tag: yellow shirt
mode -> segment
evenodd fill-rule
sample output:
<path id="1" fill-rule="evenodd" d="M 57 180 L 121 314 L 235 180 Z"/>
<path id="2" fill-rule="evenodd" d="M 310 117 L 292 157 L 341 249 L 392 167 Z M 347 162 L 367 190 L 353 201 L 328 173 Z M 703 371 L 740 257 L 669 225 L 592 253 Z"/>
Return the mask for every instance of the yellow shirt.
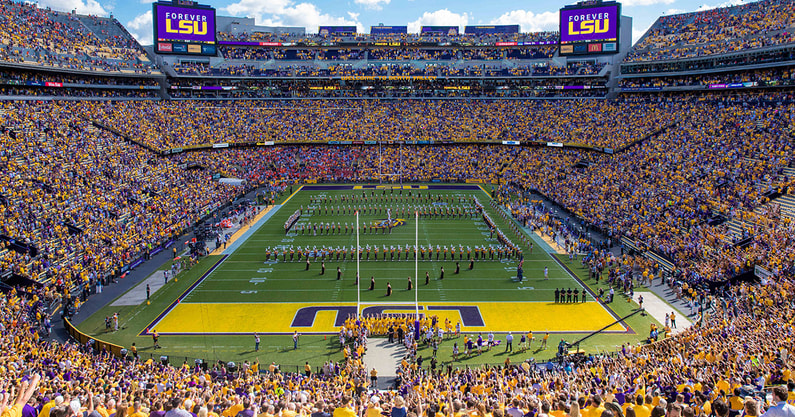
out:
<path id="1" fill-rule="evenodd" d="M 743 401 L 741 397 L 737 396 L 731 396 L 729 400 L 729 404 L 732 410 L 742 410 L 744 407 Z"/>
<path id="2" fill-rule="evenodd" d="M 242 404 L 235 404 L 222 412 L 222 416 L 227 417 L 232 417 L 236 416 L 239 412 L 243 410 L 244 408 Z"/>
<path id="3" fill-rule="evenodd" d="M 381 417 L 382 409 L 376 406 L 371 406 L 366 410 L 365 417 Z"/>
<path id="4" fill-rule="evenodd" d="M 599 407 L 589 407 L 588 414 L 591 417 L 600 417 L 605 410 L 604 406 L 600 405 Z"/>
<path id="5" fill-rule="evenodd" d="M 357 417 L 356 413 L 350 408 L 348 407 L 337 407 L 333 412 L 333 417 Z"/>
<path id="6" fill-rule="evenodd" d="M 47 403 L 43 406 L 41 411 L 38 415 L 38 417 L 49 417 L 50 411 L 51 408 L 55 406 L 55 402 L 54 400 Z M 5 417 L 5 413 L 4 412 L 4 417 Z M 104 416 L 107 417 L 107 415 Z"/>
<path id="7" fill-rule="evenodd" d="M 24 404 L 16 404 L 12 406 L 3 411 L 3 412 L 1 417 L 21 417 L 22 415 L 22 410 L 24 406 Z M 54 401 L 53 404 L 54 406 Z"/>

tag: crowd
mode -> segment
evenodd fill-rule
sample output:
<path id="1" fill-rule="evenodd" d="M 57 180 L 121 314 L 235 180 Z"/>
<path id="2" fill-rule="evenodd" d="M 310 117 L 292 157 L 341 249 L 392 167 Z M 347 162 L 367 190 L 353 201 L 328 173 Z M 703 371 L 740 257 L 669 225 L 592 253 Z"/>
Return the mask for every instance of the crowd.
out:
<path id="1" fill-rule="evenodd" d="M 92 126 L 90 122 L 76 116 L 66 103 L 4 102 L 0 110 L 3 114 L 2 153 L 3 176 L 0 180 L 0 190 L 4 204 L 0 205 L 0 233 L 23 244 L 26 250 L 5 245 L 0 252 L 0 269 L 46 283 L 48 289 L 58 294 L 75 289 L 93 288 L 98 281 L 106 282 L 120 273 L 121 269 L 142 256 L 147 256 L 178 236 L 200 218 L 236 196 L 241 190 L 212 181 L 208 172 L 185 170 L 172 161 L 154 156 L 151 152 Z"/>
<path id="2" fill-rule="evenodd" d="M 177 74 L 201 76 L 280 77 L 384 76 L 489 77 L 544 76 L 585 76 L 598 74 L 606 64 L 583 61 L 573 61 L 564 66 L 552 66 L 546 61 L 530 64 L 504 64 L 501 50 L 477 50 L 466 52 L 439 50 L 409 51 L 398 49 L 379 49 L 370 51 L 365 66 L 338 62 L 356 59 L 364 60 L 364 53 L 354 58 L 324 58 L 323 51 L 299 50 L 282 51 L 252 48 L 222 47 L 221 51 L 226 61 L 211 65 L 206 62 L 196 62 L 185 60 L 176 62 L 171 66 Z M 493 60 L 493 63 L 483 64 L 480 60 Z M 284 61 L 301 61 L 293 64 Z M 334 61 L 329 63 L 316 61 Z M 237 61 L 253 61 L 243 63 Z"/>
<path id="3" fill-rule="evenodd" d="M 794 324 L 795 226 L 772 204 L 766 205 L 768 190 L 792 194 L 795 181 L 782 170 L 792 164 L 792 141 L 787 129 L 795 123 L 795 104 L 776 95 L 741 101 L 680 100 L 526 104 L 469 102 L 336 103 L 236 103 L 200 109 L 196 103 L 2 103 L 2 120 L 0 232 L 35 250 L 0 249 L 0 267 L 42 281 L 45 286 L 12 289 L 0 299 L 0 339 L 4 417 L 27 415 L 69 417 L 81 414 L 146 415 L 296 416 L 300 415 L 377 416 L 383 410 L 420 415 L 615 417 L 619 411 L 627 416 L 758 416 L 795 396 L 794 387 L 776 389 L 770 401 L 761 390 L 791 381 Z M 539 192 L 614 239 L 626 235 L 640 247 L 671 259 L 678 269 L 669 280 L 676 293 L 698 308 L 700 325 L 648 346 L 626 346 L 617 352 L 541 366 L 532 362 L 464 369 L 423 357 L 422 342 L 434 349 L 442 343 L 464 351 L 458 340 L 432 336 L 451 333 L 452 323 L 424 322 L 428 342 L 406 338 L 406 353 L 394 391 L 371 392 L 372 373 L 361 363 L 367 337 L 341 337 L 342 345 L 356 344 L 339 364 L 325 363 L 320 372 L 282 373 L 274 363 L 260 374 L 260 363 L 242 364 L 234 371 L 223 365 L 170 367 L 150 360 L 126 362 L 85 346 L 42 341 L 50 326 L 45 307 L 50 300 L 70 299 L 69 290 L 92 285 L 139 256 L 151 253 L 187 226 L 240 191 L 210 180 L 216 172 L 269 187 L 292 181 L 426 180 L 506 182 L 495 190 L 496 204 L 502 204 L 524 225 L 554 239 L 612 289 L 633 298 L 634 285 L 664 278 L 659 264 L 631 253 L 619 257 L 604 249 L 613 243 L 593 243 L 579 226 L 557 218 L 529 192 Z M 172 157 L 160 156 L 94 127 L 82 116 L 98 119 L 157 149 L 196 143 L 204 136 L 233 143 L 236 135 L 267 137 L 291 133 L 299 143 L 319 137 L 352 140 L 377 137 L 445 138 L 448 124 L 458 124 L 497 138 L 522 138 L 535 128 L 600 145 L 631 146 L 613 155 L 586 150 L 477 144 L 317 146 L 285 145 L 179 153 Z M 709 294 L 700 283 L 728 278 L 754 265 L 763 266 L 773 274 L 761 284 L 737 284 Z M 707 223 L 717 213 L 747 222 L 752 244 L 735 247 L 726 228 Z M 366 318 L 361 321 L 380 335 L 405 322 Z M 647 134 L 673 121 L 677 124 L 639 142 Z M 477 135 L 459 130 L 454 138 L 477 140 Z M 650 342 L 657 338 L 657 329 L 650 330 Z"/>
<path id="4" fill-rule="evenodd" d="M 729 7 L 722 7 L 690 13 L 661 16 L 626 57 L 625 62 L 654 61 L 698 57 L 757 49 L 770 46 L 794 43 L 793 24 L 795 24 L 795 3 L 791 0 L 763 0 Z"/>
<path id="5" fill-rule="evenodd" d="M 22 3 L 9 0 L 3 0 L 0 5 L 0 59 L 13 62 L 33 62 L 41 65 L 80 70 L 150 72 L 154 68 L 142 48 L 116 20 L 91 16 L 79 16 L 39 8 L 37 4 Z"/>
<path id="6" fill-rule="evenodd" d="M 785 67 L 748 71 L 732 72 L 720 74 L 690 75 L 686 76 L 658 77 L 630 78 L 620 79 L 619 86 L 623 88 L 674 87 L 691 86 L 700 86 L 706 88 L 713 85 L 742 84 L 749 87 L 786 86 L 795 84 L 795 72 L 792 67 Z"/>
<path id="7" fill-rule="evenodd" d="M 709 225 L 706 221 L 716 213 L 724 213 L 730 218 L 745 216 L 756 207 L 766 203 L 765 193 L 771 190 L 789 190 L 793 180 L 782 173 L 784 168 L 793 162 L 788 156 L 792 146 L 788 135 L 782 135 L 783 130 L 792 123 L 793 105 L 780 107 L 772 115 L 766 108 L 749 108 L 740 105 L 724 106 L 704 107 L 701 112 L 692 113 L 677 126 L 612 157 L 576 151 L 554 153 L 525 151 L 503 175 L 506 179 L 540 192 L 613 236 L 622 235 L 669 258 L 684 269 L 680 273 L 690 280 L 722 280 L 748 268 L 752 264 L 769 265 L 783 271 L 792 267 L 793 253 L 787 249 L 772 251 L 759 248 L 780 247 L 788 242 L 793 226 L 785 220 L 759 219 L 757 229 L 755 244 L 745 249 L 736 248 L 721 229 Z"/>
<path id="8" fill-rule="evenodd" d="M 649 416 L 662 417 L 695 416 L 791 416 L 795 385 L 792 381 L 793 289 L 792 279 L 783 278 L 769 286 L 742 284 L 732 287 L 712 303 L 703 324 L 647 346 L 624 346 L 616 352 L 545 364 L 529 361 L 498 366 L 458 367 L 453 363 L 441 364 L 429 353 L 441 344 L 473 354 L 472 342 L 462 346 L 452 324 L 425 317 L 420 323 L 422 337 L 414 339 L 413 322 L 405 317 L 374 317 L 350 318 L 340 330 L 340 341 L 346 355 L 339 363 L 308 364 L 302 373 L 282 372 L 274 360 L 269 366 L 246 362 L 230 367 L 221 364 L 170 366 L 152 360 L 115 358 L 88 345 L 62 344 L 41 340 L 47 316 L 42 311 L 42 292 L 34 289 L 11 290 L 0 300 L 0 343 L 3 349 L 3 414 L 12 417 L 27 415 L 55 416 L 110 415 L 329 416 L 478 416 Z M 379 374 L 365 367 L 361 361 L 370 335 L 386 334 L 404 344 L 406 355 L 401 364 L 392 390 L 374 390 Z M 483 336 L 478 337 L 477 350 L 490 349 L 502 336 L 490 334 L 488 345 Z M 548 340 L 535 341 L 531 334 L 520 345 L 539 343 L 545 348 Z"/>
<path id="9" fill-rule="evenodd" d="M 638 101 L 566 100 L 548 101 L 476 100 L 425 101 L 419 100 L 385 101 L 327 101 L 233 101 L 209 104 L 204 102 L 138 102 L 82 104 L 75 109 L 76 113 L 118 129 L 135 140 L 157 149 L 224 143 L 275 141 L 282 143 L 340 141 L 401 141 L 410 140 L 443 142 L 522 141 L 559 142 L 601 147 L 618 148 L 634 142 L 685 114 L 692 104 L 671 102 L 654 105 Z"/>

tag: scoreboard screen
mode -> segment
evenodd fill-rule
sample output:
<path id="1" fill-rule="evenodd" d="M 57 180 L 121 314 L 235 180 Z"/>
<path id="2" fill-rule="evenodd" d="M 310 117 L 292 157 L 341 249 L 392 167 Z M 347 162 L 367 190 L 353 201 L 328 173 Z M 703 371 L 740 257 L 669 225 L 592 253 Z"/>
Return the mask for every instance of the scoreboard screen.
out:
<path id="1" fill-rule="evenodd" d="M 319 26 L 318 34 L 322 36 L 331 36 L 338 35 L 343 36 L 357 34 L 357 26 Z"/>
<path id="2" fill-rule="evenodd" d="M 390 34 L 407 34 L 407 26 L 371 26 L 370 33 L 371 35 Z"/>
<path id="3" fill-rule="evenodd" d="M 469 25 L 465 27 L 465 33 L 468 34 L 519 34 L 519 25 Z"/>
<path id="4" fill-rule="evenodd" d="M 215 23 L 216 15 L 215 9 L 210 7 L 202 7 L 174 6 L 161 3 L 153 3 L 155 51 L 159 53 L 193 55 L 216 55 L 216 27 Z"/>
<path id="5" fill-rule="evenodd" d="M 559 50 L 560 55 L 580 55 L 613 54 L 618 52 L 619 24 L 621 12 L 619 3 L 613 2 L 609 3 L 601 3 L 591 6 L 567 6 L 560 10 L 560 39 Z"/>
<path id="6" fill-rule="evenodd" d="M 451 36 L 457 36 L 459 33 L 459 26 L 422 26 L 420 33 L 423 34 L 439 34 Z"/>

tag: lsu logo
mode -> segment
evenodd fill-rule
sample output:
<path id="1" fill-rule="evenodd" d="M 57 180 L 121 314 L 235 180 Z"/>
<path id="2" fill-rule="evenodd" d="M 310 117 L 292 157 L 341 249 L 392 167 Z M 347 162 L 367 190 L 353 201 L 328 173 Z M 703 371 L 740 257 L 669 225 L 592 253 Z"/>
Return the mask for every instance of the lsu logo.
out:
<path id="1" fill-rule="evenodd" d="M 202 15 L 166 12 L 165 21 L 167 33 L 174 33 L 192 35 L 206 35 L 208 31 L 207 17 Z M 176 26 L 171 22 L 176 20 Z"/>
<path id="2" fill-rule="evenodd" d="M 313 306 L 311 307 L 304 307 L 297 310 L 290 325 L 292 328 L 311 327 L 315 326 L 315 321 L 317 314 L 321 311 L 331 311 L 335 312 L 334 326 L 339 327 L 343 325 L 348 317 L 356 315 L 356 306 Z M 425 310 L 430 314 L 435 311 L 456 311 L 460 316 L 463 326 L 470 327 L 481 327 L 486 326 L 478 306 L 446 305 L 430 305 L 426 306 L 419 306 L 419 310 Z M 362 316 L 375 316 L 383 314 L 387 311 L 395 311 L 406 310 L 409 315 L 416 307 L 408 305 L 396 305 L 394 306 L 372 306 L 364 308 L 361 313 Z"/>
<path id="3" fill-rule="evenodd" d="M 385 229 L 391 227 L 403 226 L 406 222 L 405 219 L 391 219 L 391 224 L 389 219 L 381 219 L 373 221 L 372 223 L 375 228 L 380 229 Z"/>
<path id="4" fill-rule="evenodd" d="M 574 35 L 596 34 L 605 33 L 609 31 L 610 27 L 610 21 L 608 18 L 603 20 L 586 20 L 577 22 L 571 21 L 569 23 L 569 34 Z M 579 23 L 579 27 L 575 28 L 575 23 Z"/>

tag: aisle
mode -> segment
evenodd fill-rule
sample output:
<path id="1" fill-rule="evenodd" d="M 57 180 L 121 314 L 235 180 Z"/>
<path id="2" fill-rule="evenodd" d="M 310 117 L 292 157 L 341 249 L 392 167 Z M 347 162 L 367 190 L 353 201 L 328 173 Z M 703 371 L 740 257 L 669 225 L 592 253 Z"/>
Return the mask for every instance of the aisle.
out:
<path id="1" fill-rule="evenodd" d="M 396 371 L 403 357 L 405 349 L 401 344 L 392 343 L 390 345 L 387 338 L 373 338 L 368 340 L 368 348 L 363 360 L 369 376 L 370 369 L 376 368 L 378 375 L 377 388 L 382 390 L 389 389 L 393 386 L 396 375 Z"/>

